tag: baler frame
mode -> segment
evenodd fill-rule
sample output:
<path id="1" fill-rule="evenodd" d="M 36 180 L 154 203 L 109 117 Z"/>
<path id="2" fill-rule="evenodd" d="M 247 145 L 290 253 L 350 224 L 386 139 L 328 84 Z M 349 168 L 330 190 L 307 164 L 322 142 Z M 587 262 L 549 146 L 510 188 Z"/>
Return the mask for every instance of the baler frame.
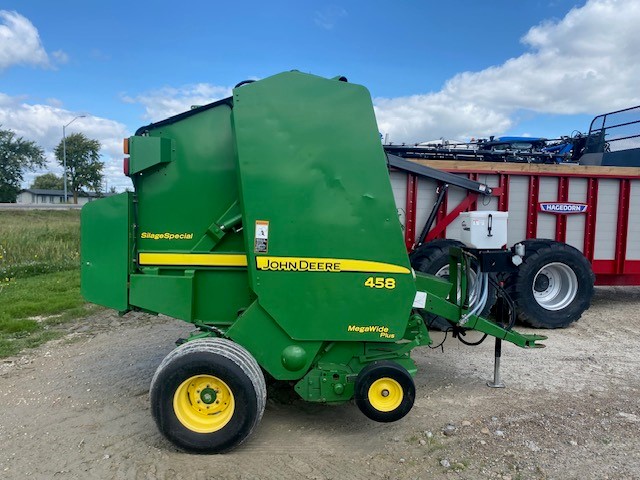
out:
<path id="1" fill-rule="evenodd" d="M 193 323 L 200 329 L 165 358 L 154 375 L 150 392 L 152 413 L 161 432 L 178 446 L 191 451 L 224 452 L 246 440 L 263 415 L 266 394 L 264 375 L 295 384 L 295 390 L 304 400 L 327 403 L 344 403 L 354 399 L 362 412 L 373 420 L 386 422 L 401 419 L 413 407 L 415 365 L 410 356 L 412 348 L 432 343 L 420 310 L 433 313 L 523 347 L 537 347 L 544 336 L 520 334 L 475 315 L 482 300 L 470 301 L 467 277 L 470 252 L 457 251 L 450 263 L 450 281 L 413 272 L 404 244 L 387 169 L 388 161 L 380 144 L 370 95 L 364 87 L 347 83 L 342 76 L 330 80 L 295 72 L 289 72 L 235 88 L 231 97 L 142 128 L 124 144 L 130 156 L 126 163 L 136 191 L 91 202 L 82 209 L 82 291 L 87 299 L 121 311 L 138 310 L 161 313 Z M 193 209 L 181 209 L 173 200 L 193 203 Z M 508 263 L 516 252 L 502 251 Z M 440 178 L 463 182 L 447 174 Z M 483 252 L 476 252 L 480 265 Z"/>

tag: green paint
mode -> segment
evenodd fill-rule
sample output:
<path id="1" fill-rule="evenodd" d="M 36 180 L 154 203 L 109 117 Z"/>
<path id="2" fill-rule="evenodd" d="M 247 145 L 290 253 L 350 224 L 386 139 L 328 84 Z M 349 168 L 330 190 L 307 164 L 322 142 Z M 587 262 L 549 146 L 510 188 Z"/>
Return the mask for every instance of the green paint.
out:
<path id="1" fill-rule="evenodd" d="M 234 90 L 233 124 L 236 142 L 245 242 L 247 246 L 249 281 L 262 306 L 290 336 L 297 339 L 324 340 L 396 341 L 403 334 L 416 292 L 405 247 L 369 92 L 361 86 L 290 71 Z M 259 256 L 349 259 L 374 261 L 404 267 L 407 273 L 262 271 L 256 267 Z M 268 253 L 256 253 L 254 248 L 256 221 L 269 221 Z M 370 277 L 394 279 L 395 289 L 372 288 L 365 285 Z M 382 339 L 377 331 L 354 333 L 349 327 L 378 326 L 388 328 L 390 335 Z"/>
<path id="2" fill-rule="evenodd" d="M 158 312 L 187 321 L 193 321 L 194 275 L 194 270 L 187 270 L 183 272 L 175 272 L 177 275 L 142 274 L 131 274 L 130 279 L 130 303 L 150 311 Z"/>
<path id="3" fill-rule="evenodd" d="M 208 405 L 215 403 L 217 397 L 217 393 L 214 389 L 207 387 L 200 392 L 200 398 L 202 402 Z"/>
<path id="4" fill-rule="evenodd" d="M 144 137 L 130 137 L 130 155 L 129 174 L 133 175 L 156 166 L 170 162 L 175 158 L 175 149 L 174 142 L 170 139 L 166 138 Z"/>
<path id="5" fill-rule="evenodd" d="M 132 203 L 133 193 L 124 193 L 86 204 L 81 211 L 81 292 L 85 299 L 91 302 L 121 311 L 128 310 L 128 276 L 131 270 L 133 207 Z"/>

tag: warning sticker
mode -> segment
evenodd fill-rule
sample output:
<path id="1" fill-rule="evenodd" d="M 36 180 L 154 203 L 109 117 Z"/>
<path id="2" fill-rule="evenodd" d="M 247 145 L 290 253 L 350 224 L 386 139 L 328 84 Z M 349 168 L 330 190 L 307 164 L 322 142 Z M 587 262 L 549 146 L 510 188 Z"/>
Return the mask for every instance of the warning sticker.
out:
<path id="1" fill-rule="evenodd" d="M 413 304 L 413 308 L 425 309 L 427 297 L 427 292 L 417 291 L 414 300 Z"/>
<path id="2" fill-rule="evenodd" d="M 260 220 L 256 220 L 255 230 L 254 253 L 267 253 L 268 251 L 269 222 L 269 221 Z"/>

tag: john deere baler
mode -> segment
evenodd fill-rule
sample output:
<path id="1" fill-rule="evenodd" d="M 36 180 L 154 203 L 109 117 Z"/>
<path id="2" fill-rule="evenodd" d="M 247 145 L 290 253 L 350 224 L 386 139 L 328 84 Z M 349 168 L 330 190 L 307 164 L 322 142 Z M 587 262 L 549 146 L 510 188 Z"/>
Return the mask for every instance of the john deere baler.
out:
<path id="1" fill-rule="evenodd" d="M 414 274 L 407 257 L 370 96 L 364 87 L 346 82 L 344 78 L 325 79 L 295 71 L 235 87 L 233 96 L 138 129 L 125 143 L 125 169 L 136 190 L 93 202 L 82 210 L 82 291 L 87 300 L 124 312 L 138 310 L 165 314 L 195 324 L 197 331 L 164 359 L 153 379 L 150 392 L 152 412 L 161 432 L 180 447 L 193 451 L 223 452 L 241 443 L 259 422 L 264 410 L 266 394 L 264 373 L 278 380 L 292 382 L 303 400 L 338 404 L 354 398 L 361 411 L 371 419 L 385 422 L 400 419 L 413 407 L 415 365 L 409 355 L 414 347 L 432 342 L 419 310 L 433 313 L 523 346 L 535 346 L 540 337 L 520 335 L 474 315 L 467 290 L 464 258 L 452 262 L 452 281 Z"/>

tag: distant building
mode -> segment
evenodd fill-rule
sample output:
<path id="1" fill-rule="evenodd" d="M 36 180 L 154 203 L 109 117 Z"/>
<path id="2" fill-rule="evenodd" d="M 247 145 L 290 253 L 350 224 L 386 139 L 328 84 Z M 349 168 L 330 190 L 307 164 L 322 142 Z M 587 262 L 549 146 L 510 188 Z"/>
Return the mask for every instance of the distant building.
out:
<path id="1" fill-rule="evenodd" d="M 23 189 L 18 193 L 16 202 L 20 204 L 64 204 L 64 191 L 62 190 L 34 189 Z M 80 192 L 78 195 L 78 204 L 83 205 L 101 196 L 93 192 Z M 73 202 L 73 196 L 72 192 L 68 192 L 67 196 L 69 204 Z"/>

